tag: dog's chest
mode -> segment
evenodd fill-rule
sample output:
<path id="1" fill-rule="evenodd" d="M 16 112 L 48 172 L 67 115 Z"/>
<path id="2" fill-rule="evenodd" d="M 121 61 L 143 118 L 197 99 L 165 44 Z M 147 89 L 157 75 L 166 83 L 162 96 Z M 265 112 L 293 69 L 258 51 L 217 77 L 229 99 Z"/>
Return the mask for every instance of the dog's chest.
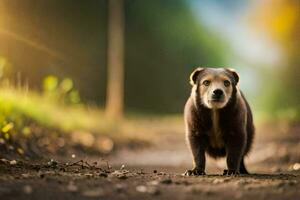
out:
<path id="1" fill-rule="evenodd" d="M 214 148 L 220 148 L 224 147 L 224 143 L 223 138 L 222 131 L 220 127 L 220 117 L 218 111 L 212 111 L 212 126 L 208 133 L 210 145 Z"/>

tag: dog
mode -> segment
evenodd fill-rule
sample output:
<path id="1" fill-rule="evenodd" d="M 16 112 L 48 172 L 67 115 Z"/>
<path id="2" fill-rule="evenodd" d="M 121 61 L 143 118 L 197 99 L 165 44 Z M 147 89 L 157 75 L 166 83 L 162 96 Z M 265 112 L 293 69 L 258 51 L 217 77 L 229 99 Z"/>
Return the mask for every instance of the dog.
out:
<path id="1" fill-rule="evenodd" d="M 205 153 L 214 158 L 226 157 L 227 167 L 228 169 L 223 172 L 224 175 L 250 174 L 245 166 L 244 161 L 245 156 L 249 153 L 253 140 L 255 132 L 252 113 L 250 107 L 238 85 L 239 81 L 239 76 L 237 72 L 232 69 L 224 68 L 201 68 L 199 67 L 192 72 L 190 76 L 190 82 L 192 86 L 192 92 L 185 105 L 184 112 L 184 117 L 187 142 L 193 156 L 194 168 L 185 172 L 184 175 L 188 176 L 195 175 L 205 175 L 205 164 L 206 160 Z"/>

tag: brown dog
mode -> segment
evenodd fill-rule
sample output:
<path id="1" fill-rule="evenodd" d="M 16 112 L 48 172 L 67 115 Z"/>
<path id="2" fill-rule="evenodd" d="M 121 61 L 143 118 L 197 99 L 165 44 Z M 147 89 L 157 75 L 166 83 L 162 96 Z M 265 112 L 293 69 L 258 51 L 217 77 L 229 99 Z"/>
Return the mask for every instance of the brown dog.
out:
<path id="1" fill-rule="evenodd" d="M 184 111 L 184 115 L 186 128 L 186 135 L 189 146 L 193 155 L 194 165 L 194 169 L 185 171 L 185 175 L 205 175 L 205 152 L 214 158 L 227 157 L 227 164 L 228 170 L 224 170 L 224 175 L 249 174 L 244 164 L 244 158 L 250 150 L 254 135 L 254 129 L 252 113 L 248 103 L 238 87 L 239 77 L 237 73 L 232 69 L 218 68 L 198 68 L 191 73 L 190 80 L 192 87 L 191 95 L 187 101 Z"/>

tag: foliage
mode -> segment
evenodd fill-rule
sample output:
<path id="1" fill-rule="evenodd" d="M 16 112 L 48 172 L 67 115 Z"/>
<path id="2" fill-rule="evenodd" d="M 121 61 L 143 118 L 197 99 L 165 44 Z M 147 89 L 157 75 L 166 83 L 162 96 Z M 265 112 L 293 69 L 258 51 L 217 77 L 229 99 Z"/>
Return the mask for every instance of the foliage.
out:
<path id="1" fill-rule="evenodd" d="M 28 156 L 40 156 L 49 153 L 57 153 L 67 151 L 75 151 L 74 148 L 96 153 L 108 153 L 115 149 L 123 145 L 139 145 L 149 141 L 145 135 L 138 135 L 134 130 L 129 123 L 114 122 L 110 121 L 105 118 L 101 109 L 90 106 L 85 106 L 81 104 L 67 104 L 61 100 L 65 98 L 65 92 L 62 97 L 55 96 L 57 91 L 61 92 L 61 87 L 65 87 L 65 91 L 71 91 L 70 83 L 60 86 L 61 82 L 57 81 L 57 85 L 54 77 L 48 78 L 46 86 L 49 90 L 55 88 L 55 93 L 49 92 L 38 93 L 33 91 L 29 91 L 24 88 L 17 88 L 13 86 L 0 86 L 0 154 L 5 153 L 9 156 L 13 151 L 20 155 L 26 154 Z M 56 98 L 49 98 L 49 95 L 54 95 Z"/>
<path id="2" fill-rule="evenodd" d="M 72 79 L 68 78 L 65 78 L 60 81 L 59 82 L 58 78 L 52 75 L 49 75 L 43 79 L 43 90 L 45 94 L 47 97 L 61 101 L 66 104 L 76 104 L 80 103 L 80 98 L 78 90 L 75 89 L 74 86 Z"/>

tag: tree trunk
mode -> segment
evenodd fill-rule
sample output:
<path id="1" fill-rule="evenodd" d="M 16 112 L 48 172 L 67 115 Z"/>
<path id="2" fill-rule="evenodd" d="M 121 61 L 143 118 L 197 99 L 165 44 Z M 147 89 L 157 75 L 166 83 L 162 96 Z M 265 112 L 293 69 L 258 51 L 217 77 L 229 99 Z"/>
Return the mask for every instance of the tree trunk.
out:
<path id="1" fill-rule="evenodd" d="M 124 44 L 124 21 L 123 0 L 109 0 L 108 9 L 108 54 L 107 69 L 108 73 L 107 78 L 108 78 L 107 83 L 106 111 L 106 115 L 111 118 L 118 119 L 122 118 L 123 114 L 124 102 Z"/>

